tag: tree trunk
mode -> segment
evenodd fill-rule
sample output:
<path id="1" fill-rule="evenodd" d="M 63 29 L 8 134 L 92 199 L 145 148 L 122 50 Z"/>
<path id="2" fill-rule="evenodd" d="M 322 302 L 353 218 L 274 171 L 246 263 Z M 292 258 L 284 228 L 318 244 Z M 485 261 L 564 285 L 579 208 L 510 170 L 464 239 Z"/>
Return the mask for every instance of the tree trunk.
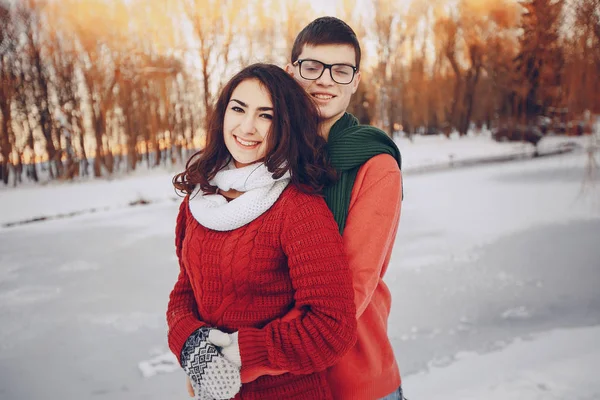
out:
<path id="1" fill-rule="evenodd" d="M 4 184 L 8 184 L 9 174 L 9 167 L 8 169 L 10 155 L 12 151 L 12 145 L 9 139 L 9 124 L 10 114 L 5 114 L 5 110 L 2 110 L 2 123 L 0 133 L 0 151 L 2 162 L 1 174 Z"/>
<path id="2" fill-rule="evenodd" d="M 203 125 L 206 131 L 209 119 L 212 114 L 212 108 L 210 90 L 210 76 L 208 70 L 208 60 L 204 59 L 203 62 L 203 85 L 204 93 L 203 97 L 205 109 L 205 116 Z"/>
<path id="3" fill-rule="evenodd" d="M 451 108 L 450 114 L 448 120 L 451 123 L 452 127 L 457 128 L 458 122 L 459 122 L 458 113 L 459 102 L 461 97 L 462 77 L 459 66 L 454 57 L 449 58 L 449 59 L 455 74 L 455 78 L 456 80 L 454 90 L 454 95 Z"/>
<path id="4" fill-rule="evenodd" d="M 9 179 L 9 170 L 10 164 L 3 158 L 0 164 L 0 175 L 2 176 L 2 180 L 4 184 L 4 185 L 8 185 Z"/>
<path id="5" fill-rule="evenodd" d="M 10 72 L 6 73 L 4 67 L 4 62 L 0 67 L 0 117 L 2 122 L 0 126 L 0 152 L 2 160 L 2 166 L 0 172 L 2 180 L 5 184 L 8 184 L 10 155 L 12 151 L 12 144 L 10 140 L 10 132 L 9 132 L 11 120 L 11 98 L 10 94 L 12 81 L 10 79 Z"/>
<path id="6" fill-rule="evenodd" d="M 193 144 L 194 136 L 196 133 L 196 121 L 194 117 L 194 112 L 190 103 L 188 103 L 190 129 L 189 146 L 186 146 L 185 150 L 184 163 L 187 162 L 188 155 L 188 151 L 189 151 L 191 147 L 193 150 L 194 145 Z"/>
<path id="7" fill-rule="evenodd" d="M 395 107 L 393 94 L 392 92 L 393 90 L 390 85 L 388 88 L 390 94 L 388 100 L 388 132 L 387 132 L 389 137 L 393 138 L 395 119 L 396 118 L 395 111 Z"/>
<path id="8" fill-rule="evenodd" d="M 48 158 L 50 178 L 53 179 L 61 173 L 61 165 L 56 158 L 56 149 L 53 140 L 53 127 L 51 114 L 49 108 L 50 106 L 49 101 L 48 82 L 45 76 L 41 58 L 40 50 L 36 45 L 31 32 L 28 37 L 32 52 L 32 56 L 37 75 L 37 82 L 40 93 L 35 99 L 35 105 L 38 110 L 40 117 L 40 125 L 43 135 L 46 140 L 45 146 Z M 51 166 L 54 162 L 56 169 L 55 175 Z"/>
<path id="9" fill-rule="evenodd" d="M 102 177 L 102 171 L 101 166 L 105 163 L 104 156 L 104 152 L 103 139 L 105 131 L 105 122 L 103 110 L 94 110 L 94 131 L 96 143 L 96 151 L 94 159 L 94 177 Z"/>
<path id="10" fill-rule="evenodd" d="M 31 149 L 31 155 L 30 163 L 27 167 L 26 175 L 35 182 L 39 182 L 39 179 L 37 171 L 36 155 L 35 150 L 34 143 L 33 130 L 27 117 L 23 122 L 24 130 L 28 131 L 26 146 Z"/>
<path id="11" fill-rule="evenodd" d="M 459 127 L 459 131 L 461 135 L 466 135 L 469 127 L 472 113 L 475 95 L 475 91 L 480 74 L 481 69 L 481 65 L 477 65 L 469 71 L 466 79 L 465 100 L 465 104 L 466 108 L 463 116 L 461 126 Z M 474 68 L 475 72 L 472 72 Z"/>
<path id="12" fill-rule="evenodd" d="M 79 133 L 79 143 L 81 151 L 81 163 L 80 167 L 81 173 L 82 176 L 86 176 L 89 175 L 88 166 L 89 168 L 89 163 L 87 158 L 87 154 L 85 148 L 85 143 L 84 138 L 85 134 L 83 129 L 81 129 Z"/>
<path id="13" fill-rule="evenodd" d="M 56 170 L 56 174 L 53 172 L 52 165 L 56 159 L 56 148 L 55 148 L 52 136 L 52 125 L 51 116 L 47 106 L 47 101 L 43 100 L 37 102 L 36 106 L 40 111 L 40 124 L 45 140 L 46 138 L 45 146 L 48 158 L 50 177 L 53 179 L 57 177 L 60 172 L 59 170 Z M 58 168 L 58 163 L 54 165 Z"/>
<path id="14" fill-rule="evenodd" d="M 130 113 L 127 112 L 125 125 L 127 134 L 127 159 L 128 163 L 127 167 L 128 171 L 135 171 L 137 164 L 138 157 L 136 143 L 137 145 L 137 136 L 134 131 L 131 121 Z"/>
<path id="15" fill-rule="evenodd" d="M 22 153 L 21 151 L 17 151 L 17 162 L 15 166 L 13 168 L 14 175 L 13 186 L 16 187 L 18 183 L 22 183 L 22 174 L 23 168 L 22 157 Z"/>

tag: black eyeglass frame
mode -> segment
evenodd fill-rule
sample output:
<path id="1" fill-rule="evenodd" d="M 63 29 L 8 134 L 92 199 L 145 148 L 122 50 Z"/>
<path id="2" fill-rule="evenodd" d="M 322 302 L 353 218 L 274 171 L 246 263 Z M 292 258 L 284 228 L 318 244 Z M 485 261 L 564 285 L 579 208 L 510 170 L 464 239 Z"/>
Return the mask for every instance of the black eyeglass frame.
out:
<path id="1" fill-rule="evenodd" d="M 297 66 L 298 64 L 299 68 L 300 75 L 303 79 L 312 80 L 317 80 L 321 78 L 325 70 L 329 69 L 331 79 L 338 84 L 343 85 L 347 85 L 352 83 L 356 74 L 359 68 L 352 65 L 341 63 L 331 64 L 327 64 L 315 59 L 297 59 L 292 65 Z M 306 61 L 316 62 L 324 66 L 319 76 L 315 78 L 307 78 L 302 75 L 302 63 Z M 352 77 L 349 82 L 345 83 L 341 83 L 336 80 L 333 76 L 332 68 L 335 66 L 344 66 L 351 67 L 353 71 Z"/>

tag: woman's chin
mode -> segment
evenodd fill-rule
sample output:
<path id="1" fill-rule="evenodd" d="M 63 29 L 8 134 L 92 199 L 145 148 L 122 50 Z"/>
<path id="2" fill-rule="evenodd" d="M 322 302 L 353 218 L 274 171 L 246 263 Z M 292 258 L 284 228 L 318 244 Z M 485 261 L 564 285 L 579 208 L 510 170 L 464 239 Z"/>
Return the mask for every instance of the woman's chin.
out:
<path id="1" fill-rule="evenodd" d="M 236 168 L 242 168 L 256 163 L 260 161 L 258 160 L 253 160 L 241 159 L 243 160 L 234 159 L 234 164 Z"/>

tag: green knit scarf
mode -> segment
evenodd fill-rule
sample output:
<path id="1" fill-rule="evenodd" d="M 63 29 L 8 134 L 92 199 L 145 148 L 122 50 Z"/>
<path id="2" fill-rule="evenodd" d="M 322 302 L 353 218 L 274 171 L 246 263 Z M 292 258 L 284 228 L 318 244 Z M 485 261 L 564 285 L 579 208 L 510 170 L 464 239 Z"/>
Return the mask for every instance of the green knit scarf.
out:
<path id="1" fill-rule="evenodd" d="M 332 212 L 339 227 L 340 234 L 343 234 L 346 222 L 352 190 L 359 168 L 370 159 L 379 154 L 388 154 L 395 158 L 401 169 L 401 154 L 393 140 L 382 131 L 374 127 L 366 125 L 359 125 L 358 119 L 346 112 L 332 127 L 329 134 L 327 145 L 327 150 L 332 164 L 338 174 L 339 179 L 335 184 L 325 188 L 324 193 L 326 202 Z"/>

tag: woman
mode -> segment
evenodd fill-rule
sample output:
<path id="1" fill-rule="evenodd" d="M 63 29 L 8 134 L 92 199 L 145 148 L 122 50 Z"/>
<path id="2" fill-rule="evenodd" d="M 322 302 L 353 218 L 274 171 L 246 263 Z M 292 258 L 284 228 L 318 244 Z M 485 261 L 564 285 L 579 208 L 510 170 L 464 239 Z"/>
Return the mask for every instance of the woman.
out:
<path id="1" fill-rule="evenodd" d="M 185 171 L 173 178 L 175 187 L 187 195 L 181 205 L 176 225 L 176 250 L 180 263 L 180 274 L 170 297 L 167 313 L 169 345 L 191 380 L 199 397 L 210 399 L 331 399 L 331 394 L 325 380 L 325 369 L 335 363 L 355 342 L 356 324 L 351 277 L 338 228 L 322 197 L 317 194 L 334 179 L 334 173 L 325 158 L 324 141 L 318 134 L 318 111 L 305 91 L 282 69 L 272 65 L 256 64 L 242 70 L 223 88 L 209 122 L 206 148 L 188 160 Z"/>

